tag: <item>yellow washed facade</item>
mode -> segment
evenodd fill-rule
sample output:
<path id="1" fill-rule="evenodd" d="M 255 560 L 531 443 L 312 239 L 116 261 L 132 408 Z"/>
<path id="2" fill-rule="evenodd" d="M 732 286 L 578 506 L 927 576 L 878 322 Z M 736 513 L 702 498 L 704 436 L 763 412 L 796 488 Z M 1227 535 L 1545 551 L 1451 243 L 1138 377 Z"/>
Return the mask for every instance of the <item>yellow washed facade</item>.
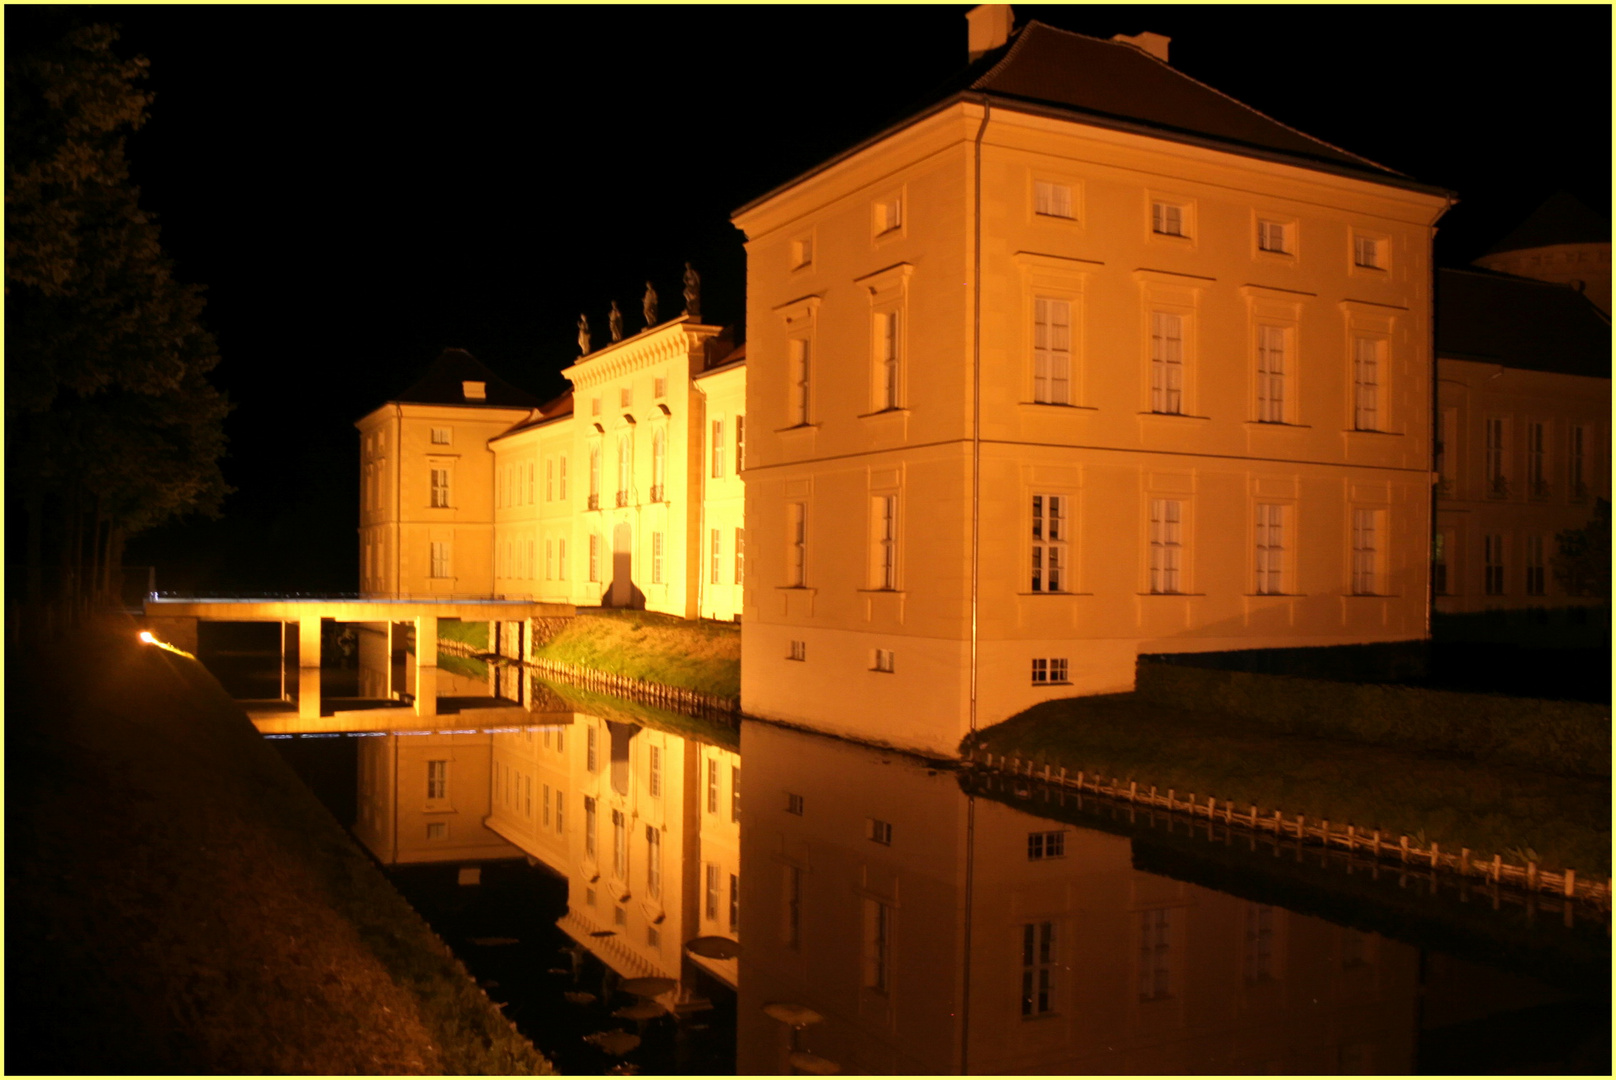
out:
<path id="1" fill-rule="evenodd" d="M 1172 72 L 1163 40 L 1105 42 L 1032 24 L 984 57 L 972 87 L 737 212 L 748 238 L 749 448 L 746 535 L 752 539 L 743 624 L 743 705 L 749 713 L 947 754 L 964 734 L 1047 698 L 1130 689 L 1138 653 L 1415 639 L 1426 633 L 1430 515 L 1431 235 L 1448 197 L 1282 127 Z M 1122 123 L 1095 120 L 1094 86 L 1059 84 L 1066 99 L 1031 106 L 1022 99 L 1039 78 L 1080 69 L 1139 88 L 1143 99 L 1183 112 Z M 1166 137 L 1160 126 L 1205 124 L 1206 137 Z"/>

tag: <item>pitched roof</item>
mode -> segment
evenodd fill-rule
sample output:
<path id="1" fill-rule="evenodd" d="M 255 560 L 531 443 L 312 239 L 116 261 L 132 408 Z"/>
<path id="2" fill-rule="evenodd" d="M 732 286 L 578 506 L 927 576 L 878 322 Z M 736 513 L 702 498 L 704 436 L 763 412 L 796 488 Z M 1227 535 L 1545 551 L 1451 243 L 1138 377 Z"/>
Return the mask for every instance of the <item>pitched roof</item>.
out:
<path id="1" fill-rule="evenodd" d="M 1032 21 L 1015 31 L 1006 44 L 984 54 L 856 145 L 741 207 L 743 212 L 949 102 L 988 95 L 1003 106 L 1062 116 L 1099 126 L 1138 131 L 1169 140 L 1215 147 L 1226 151 L 1362 177 L 1409 189 L 1445 194 L 1444 189 L 1416 181 L 1402 173 L 1298 131 L 1173 68 L 1136 45 L 1084 35 Z"/>
<path id="2" fill-rule="evenodd" d="M 420 379 L 393 400 L 400 403 L 517 408 L 535 408 L 541 404 L 537 397 L 508 383 L 464 349 L 446 348 L 429 366 Z M 468 400 L 464 392 L 464 382 L 484 383 L 486 396 L 483 400 Z"/>
<path id="3" fill-rule="evenodd" d="M 1497 363 L 1506 367 L 1610 379 L 1611 372 L 1611 325 L 1600 310 L 1585 296 L 1568 286 L 1475 269 L 1441 269 L 1436 282 L 1436 340 L 1438 357 Z"/>
<path id="4" fill-rule="evenodd" d="M 1611 224 L 1609 219 L 1600 215 L 1567 192 L 1557 192 L 1536 209 L 1516 228 L 1488 250 L 1488 254 L 1508 252 L 1569 243 L 1609 243 L 1611 239 Z"/>

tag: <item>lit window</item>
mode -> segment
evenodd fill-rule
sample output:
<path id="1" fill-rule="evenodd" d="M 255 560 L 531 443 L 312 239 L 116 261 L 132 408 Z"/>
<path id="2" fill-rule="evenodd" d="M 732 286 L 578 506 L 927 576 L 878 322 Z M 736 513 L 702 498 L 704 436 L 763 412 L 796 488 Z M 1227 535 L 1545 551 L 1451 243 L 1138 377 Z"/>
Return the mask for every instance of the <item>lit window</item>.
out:
<path id="1" fill-rule="evenodd" d="M 1258 223 L 1258 248 L 1263 251 L 1284 254 L 1290 253 L 1289 236 L 1289 226 L 1284 223 L 1260 219 Z"/>
<path id="2" fill-rule="evenodd" d="M 1021 1012 L 1022 1017 L 1047 1015 L 1054 1011 L 1053 994 L 1053 983 L 1057 960 L 1055 941 L 1055 923 L 1047 922 L 1022 924 L 1022 951 Z"/>
<path id="3" fill-rule="evenodd" d="M 868 839 L 876 843 L 888 846 L 892 845 L 892 836 L 893 828 L 890 823 L 877 819 L 867 819 L 866 827 Z"/>
<path id="4" fill-rule="evenodd" d="M 426 798 L 430 801 L 438 801 L 446 798 L 447 782 L 447 760 L 429 760 L 427 764 L 427 787 Z"/>
<path id="5" fill-rule="evenodd" d="M 895 494 L 872 497 L 872 589 L 892 590 L 896 588 L 897 503 L 899 499 Z"/>
<path id="6" fill-rule="evenodd" d="M 435 468 L 431 470 L 431 506 L 437 508 L 446 508 L 450 506 L 450 470 L 446 468 L 441 469 Z"/>
<path id="7" fill-rule="evenodd" d="M 1367 338 L 1357 338 L 1354 342 L 1354 429 L 1362 431 L 1380 431 L 1380 360 L 1381 342 Z"/>
<path id="8" fill-rule="evenodd" d="M 1378 239 L 1357 234 L 1354 238 L 1354 262 L 1357 267 L 1376 269 L 1384 269 L 1384 243 Z"/>
<path id="9" fill-rule="evenodd" d="M 1270 423 L 1283 423 L 1285 419 L 1285 379 L 1287 334 L 1284 328 L 1264 325 L 1258 327 L 1257 395 L 1258 421 Z"/>
<path id="10" fill-rule="evenodd" d="M 1070 404 L 1070 336 L 1071 306 L 1069 301 L 1039 297 L 1035 299 L 1034 355 L 1034 401 L 1039 403 Z"/>
<path id="11" fill-rule="evenodd" d="M 1062 496 L 1034 494 L 1032 498 L 1032 543 L 1031 592 L 1065 592 L 1066 548 L 1066 498 Z"/>
<path id="12" fill-rule="evenodd" d="M 435 445 L 451 445 L 451 429 L 444 427 L 435 427 L 431 429 L 431 443 Z"/>
<path id="13" fill-rule="evenodd" d="M 1028 834 L 1027 847 L 1028 861 L 1036 861 L 1064 857 L 1065 851 L 1064 845 L 1066 833 L 1063 829 L 1054 831 L 1034 832 Z"/>
<path id="14" fill-rule="evenodd" d="M 1152 411 L 1157 413 L 1178 414 L 1183 412 L 1183 370 L 1184 364 L 1183 319 L 1181 315 L 1154 311 L 1152 318 L 1151 362 L 1152 372 Z"/>
<path id="15" fill-rule="evenodd" d="M 1150 532 L 1149 591 L 1154 594 L 1172 594 L 1180 592 L 1182 503 L 1176 500 L 1153 499 L 1150 503 Z"/>
<path id="16" fill-rule="evenodd" d="M 1380 510 L 1354 509 L 1352 523 L 1352 592 L 1356 595 L 1379 595 L 1379 554 Z"/>
<path id="17" fill-rule="evenodd" d="M 1067 185 L 1044 181 L 1034 181 L 1034 212 L 1038 215 L 1071 219 L 1073 217 L 1072 204 L 1072 189 Z"/>
<path id="18" fill-rule="evenodd" d="M 1483 536 L 1484 545 L 1484 591 L 1486 595 L 1496 596 L 1505 594 L 1506 570 L 1504 548 L 1504 537 L 1500 534 L 1487 534 Z"/>
<path id="19" fill-rule="evenodd" d="M 1255 529 L 1256 593 L 1266 595 L 1278 595 L 1283 593 L 1284 535 L 1285 506 L 1272 504 L 1257 504 Z"/>
<path id="20" fill-rule="evenodd" d="M 1152 231 L 1158 235 L 1179 236 L 1186 236 L 1184 207 L 1164 201 L 1154 201 L 1152 205 Z"/>

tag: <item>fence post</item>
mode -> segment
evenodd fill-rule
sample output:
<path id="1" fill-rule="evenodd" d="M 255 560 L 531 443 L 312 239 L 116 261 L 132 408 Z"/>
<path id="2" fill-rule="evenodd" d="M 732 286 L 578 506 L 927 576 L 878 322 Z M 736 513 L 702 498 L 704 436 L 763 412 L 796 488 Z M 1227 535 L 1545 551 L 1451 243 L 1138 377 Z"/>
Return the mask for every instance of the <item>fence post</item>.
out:
<path id="1" fill-rule="evenodd" d="M 1402 863 L 1407 864 L 1409 860 L 1409 844 L 1407 835 L 1402 835 L 1399 842 Z"/>
<path id="2" fill-rule="evenodd" d="M 1564 887 L 1563 894 L 1569 900 L 1575 897 L 1575 869 L 1567 868 L 1564 872 Z"/>

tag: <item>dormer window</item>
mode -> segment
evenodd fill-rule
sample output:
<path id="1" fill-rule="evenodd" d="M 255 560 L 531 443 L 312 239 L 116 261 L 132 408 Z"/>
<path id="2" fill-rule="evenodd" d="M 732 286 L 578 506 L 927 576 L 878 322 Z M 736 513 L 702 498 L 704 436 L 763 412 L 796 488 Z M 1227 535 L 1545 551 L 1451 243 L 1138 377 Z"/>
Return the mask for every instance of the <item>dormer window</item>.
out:
<path id="1" fill-rule="evenodd" d="M 463 396 L 466 401 L 481 401 L 486 400 L 486 383 L 481 381 L 464 380 L 462 384 Z"/>

